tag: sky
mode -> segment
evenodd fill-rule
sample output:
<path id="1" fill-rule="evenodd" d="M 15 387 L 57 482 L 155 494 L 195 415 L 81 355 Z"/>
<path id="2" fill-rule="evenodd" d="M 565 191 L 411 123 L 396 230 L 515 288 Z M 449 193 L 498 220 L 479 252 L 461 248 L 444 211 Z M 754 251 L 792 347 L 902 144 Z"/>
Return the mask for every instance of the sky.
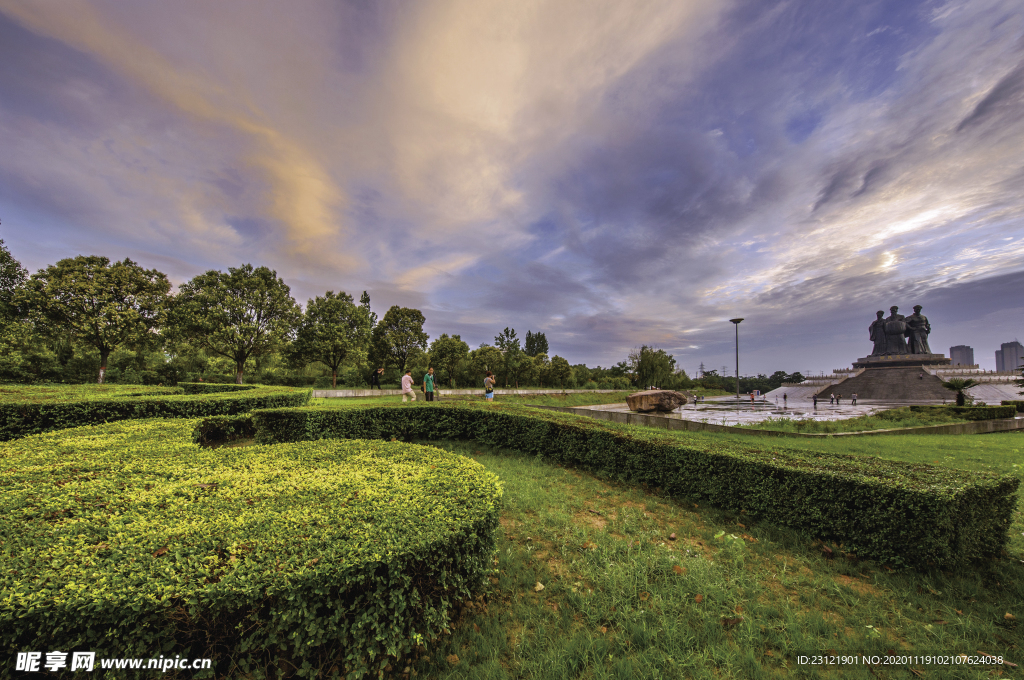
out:
<path id="1" fill-rule="evenodd" d="M 981 366 L 992 370 L 998 345 L 1024 335 L 1024 2 L 1015 1 L 731 0 L 416 0 L 153 2 L 0 0 L 0 238 L 30 272 L 80 254 L 132 260 L 165 273 L 176 286 L 205 271 L 251 263 L 274 268 L 300 303 L 326 291 L 367 292 L 380 317 L 392 305 L 419 308 L 431 338 L 456 332 L 474 348 L 507 328 L 545 332 L 552 354 L 592 366 L 611 366 L 641 343 L 666 349 L 691 376 L 698 367 L 735 370 L 735 317 L 745 318 L 739 327 L 740 373 L 831 372 L 871 353 L 868 328 L 878 310 L 921 304 L 932 325 L 932 351 L 967 343 Z"/>

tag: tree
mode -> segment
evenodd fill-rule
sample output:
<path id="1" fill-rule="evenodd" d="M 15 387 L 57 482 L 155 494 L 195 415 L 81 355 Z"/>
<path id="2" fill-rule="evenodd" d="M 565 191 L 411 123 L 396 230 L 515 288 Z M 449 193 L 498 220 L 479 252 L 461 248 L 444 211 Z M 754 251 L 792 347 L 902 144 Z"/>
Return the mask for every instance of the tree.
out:
<path id="1" fill-rule="evenodd" d="M 528 330 L 524 343 L 524 350 L 526 355 L 533 357 L 543 354 L 546 355 L 549 350 L 548 342 L 544 333 L 540 332 L 534 333 Z"/>
<path id="2" fill-rule="evenodd" d="M 321 362 L 332 370 L 332 387 L 336 389 L 338 369 L 346 359 L 362 351 L 369 344 L 370 320 L 365 309 L 355 305 L 351 296 L 343 292 L 336 295 L 329 290 L 324 296 L 309 300 L 295 334 L 296 338 L 289 349 L 288 355 L 293 364 L 304 366 L 315 361 Z"/>
<path id="3" fill-rule="evenodd" d="M 0 238 L 0 324 L 11 321 L 19 316 L 16 309 L 16 297 L 28 278 L 27 270 L 16 260 L 5 246 L 3 240 Z"/>
<path id="4" fill-rule="evenodd" d="M 212 270 L 197 276 L 181 286 L 171 302 L 167 333 L 172 339 L 189 341 L 193 345 L 233 361 L 236 374 L 236 384 L 242 384 L 246 364 L 249 359 L 267 356 L 282 347 L 299 321 L 301 312 L 290 294 L 290 289 L 275 272 L 264 266 L 254 268 L 250 263 L 237 268 L 229 268 L 228 273 Z"/>
<path id="5" fill-rule="evenodd" d="M 30 303 L 39 313 L 51 332 L 67 333 L 70 337 L 96 349 L 100 355 L 98 382 L 102 385 L 110 352 L 121 346 L 140 346 L 154 339 L 152 333 L 162 320 L 170 284 L 165 275 L 157 270 L 146 270 L 129 259 L 111 265 L 108 258 L 99 256 L 80 256 L 62 260 L 33 275 L 29 281 Z"/>
<path id="6" fill-rule="evenodd" d="M 966 402 L 966 396 L 965 392 L 972 387 L 979 385 L 980 383 L 972 379 L 955 378 L 942 382 L 943 387 L 956 392 L 956 406 L 964 406 Z"/>
<path id="7" fill-rule="evenodd" d="M 504 358 L 501 352 L 498 348 L 485 344 L 470 353 L 470 357 L 474 373 L 481 376 L 488 371 L 497 374 L 503 363 Z"/>
<path id="8" fill-rule="evenodd" d="M 380 322 L 372 329 L 371 358 L 375 364 L 386 367 L 392 364 L 401 370 L 405 370 L 411 348 L 416 347 L 426 350 L 429 337 L 422 329 L 425 319 L 420 310 L 400 307 L 396 305 L 391 307 Z"/>
<path id="9" fill-rule="evenodd" d="M 548 366 L 548 378 L 550 382 L 559 384 L 559 386 L 564 386 L 565 381 L 570 377 L 572 369 L 568 361 L 557 355 L 552 357 Z"/>
<path id="10" fill-rule="evenodd" d="M 495 344 L 503 356 L 503 366 L 506 379 L 506 383 L 511 383 L 518 387 L 518 377 L 524 362 L 525 357 L 515 330 L 507 327 L 495 338 Z"/>
<path id="11" fill-rule="evenodd" d="M 461 340 L 460 335 L 449 336 L 443 333 L 439 338 L 432 342 L 429 349 L 431 363 L 446 371 L 451 388 L 455 387 L 455 375 L 461 361 L 469 357 L 469 345 Z"/>
<path id="12" fill-rule="evenodd" d="M 376 313 L 372 312 L 370 306 L 370 297 L 367 291 L 364 290 L 360 298 L 360 307 L 364 309 L 370 324 L 371 331 L 376 326 L 377 322 L 377 317 Z"/>
<path id="13" fill-rule="evenodd" d="M 636 385 L 644 389 L 650 386 L 661 385 L 671 378 L 674 371 L 675 362 L 674 358 L 661 349 L 656 349 L 645 344 L 629 353 L 628 364 L 635 377 Z"/>

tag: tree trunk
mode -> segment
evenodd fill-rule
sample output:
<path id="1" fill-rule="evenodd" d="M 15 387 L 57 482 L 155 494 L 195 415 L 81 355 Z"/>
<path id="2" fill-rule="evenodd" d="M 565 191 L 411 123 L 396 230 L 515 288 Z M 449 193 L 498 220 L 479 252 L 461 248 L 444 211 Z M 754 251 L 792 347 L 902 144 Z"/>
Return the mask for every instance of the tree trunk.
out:
<path id="1" fill-rule="evenodd" d="M 243 385 L 244 362 L 236 362 L 236 384 Z"/>
<path id="2" fill-rule="evenodd" d="M 337 369 L 335 368 L 336 369 L 332 369 L 332 389 L 336 389 L 337 387 Z"/>
<path id="3" fill-rule="evenodd" d="M 105 373 L 107 366 L 107 362 L 110 352 L 109 350 L 101 350 L 101 365 L 99 371 L 98 380 L 98 384 L 104 384 Z"/>
<path id="4" fill-rule="evenodd" d="M 965 395 L 963 391 L 958 391 L 956 398 L 956 406 L 965 406 Z"/>

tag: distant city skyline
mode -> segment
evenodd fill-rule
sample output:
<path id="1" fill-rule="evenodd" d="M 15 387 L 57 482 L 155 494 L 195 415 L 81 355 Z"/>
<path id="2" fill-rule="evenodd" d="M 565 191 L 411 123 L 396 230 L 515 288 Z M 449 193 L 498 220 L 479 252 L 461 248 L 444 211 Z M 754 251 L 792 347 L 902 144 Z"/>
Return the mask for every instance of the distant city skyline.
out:
<path id="1" fill-rule="evenodd" d="M 111 0 L 0 1 L 0 239 L 31 272 L 77 254 L 130 259 L 165 273 L 176 286 L 209 269 L 265 264 L 278 272 L 301 304 L 328 290 L 369 294 L 378 315 L 395 304 L 422 310 L 428 335 L 458 334 L 474 348 L 508 328 L 545 332 L 551 352 L 576 363 L 612 366 L 643 343 L 666 350 L 691 375 L 700 365 L 735 368 L 733 318 L 739 318 L 739 364 L 742 375 L 831 372 L 871 353 L 867 329 L 877 310 L 921 304 L 933 327 L 931 348 L 970 345 L 982 368 L 994 370 L 995 339 L 1024 336 L 1024 195 L 1021 191 L 1020 151 L 1024 146 L 1024 6 L 1017 0 L 834 0 L 737 1 L 491 0 L 354 1 L 122 3 Z"/>

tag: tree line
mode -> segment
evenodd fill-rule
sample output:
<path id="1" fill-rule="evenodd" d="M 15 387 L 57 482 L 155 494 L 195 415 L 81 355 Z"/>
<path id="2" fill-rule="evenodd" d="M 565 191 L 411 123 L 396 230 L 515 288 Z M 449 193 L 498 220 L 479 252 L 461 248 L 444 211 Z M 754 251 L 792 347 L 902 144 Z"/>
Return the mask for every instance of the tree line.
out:
<path id="1" fill-rule="evenodd" d="M 545 333 L 528 331 L 523 346 L 514 329 L 506 327 L 493 341 L 472 351 L 459 335 L 442 334 L 431 343 L 423 327 L 426 319 L 420 310 L 392 305 L 381 319 L 371 310 L 369 294 L 364 291 L 358 302 L 345 292 L 328 291 L 309 300 L 303 310 L 292 297 L 288 285 L 270 268 L 248 264 L 222 271 L 210 270 L 181 285 L 175 295 L 165 274 L 127 259 L 116 263 L 103 256 L 80 256 L 64 259 L 30 275 L 0 241 L 0 377 L 8 382 L 58 381 L 81 382 L 88 371 L 99 384 L 113 376 L 117 382 L 157 382 L 173 384 L 179 380 L 229 377 L 240 384 L 254 368 L 261 378 L 308 381 L 329 374 L 331 384 L 364 385 L 370 373 L 380 366 L 394 380 L 409 367 L 422 374 L 433 365 L 449 386 L 478 385 L 485 370 L 497 374 L 500 384 L 541 384 L 566 386 L 591 379 L 561 356 L 549 357 Z"/>
<path id="2" fill-rule="evenodd" d="M 546 334 L 529 330 L 521 340 L 514 328 L 506 327 L 492 341 L 473 349 L 458 335 L 443 333 L 432 341 L 423 329 L 426 319 L 420 310 L 393 305 L 381 318 L 370 308 L 370 296 L 365 290 L 357 301 L 349 293 L 328 291 L 307 301 L 303 310 L 292 297 L 289 286 L 270 268 L 248 264 L 226 271 L 209 270 L 182 284 L 174 295 L 166 275 L 126 259 L 117 263 L 98 255 L 63 259 L 30 275 L 0 241 L 0 382 L 116 382 L 168 384 L 189 380 L 244 382 L 252 372 L 259 383 L 361 387 L 377 367 L 385 368 L 384 383 L 395 383 L 408 368 L 418 383 L 430 366 L 439 374 L 439 386 L 478 387 L 486 370 L 495 374 L 497 385 L 616 389 L 643 388 L 733 390 L 736 382 L 711 371 L 692 381 L 665 350 L 643 345 L 630 352 L 625 360 L 607 368 L 573 364 L 561 356 L 550 356 Z M 767 390 L 803 377 L 779 371 L 769 377 L 741 378 L 742 391 Z"/>

